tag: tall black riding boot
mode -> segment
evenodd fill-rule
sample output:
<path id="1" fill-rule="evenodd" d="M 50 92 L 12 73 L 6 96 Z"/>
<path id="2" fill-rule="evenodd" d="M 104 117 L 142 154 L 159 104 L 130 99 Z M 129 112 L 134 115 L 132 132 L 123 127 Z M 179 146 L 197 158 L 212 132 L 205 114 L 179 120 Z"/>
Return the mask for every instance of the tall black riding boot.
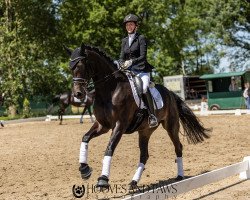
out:
<path id="1" fill-rule="evenodd" d="M 149 126 L 150 128 L 158 126 L 158 121 L 155 115 L 155 113 L 153 101 L 151 94 L 149 90 L 149 88 L 145 94 L 143 94 L 142 98 L 143 96 L 143 100 L 146 105 L 148 109 L 149 116 L 148 120 Z"/>

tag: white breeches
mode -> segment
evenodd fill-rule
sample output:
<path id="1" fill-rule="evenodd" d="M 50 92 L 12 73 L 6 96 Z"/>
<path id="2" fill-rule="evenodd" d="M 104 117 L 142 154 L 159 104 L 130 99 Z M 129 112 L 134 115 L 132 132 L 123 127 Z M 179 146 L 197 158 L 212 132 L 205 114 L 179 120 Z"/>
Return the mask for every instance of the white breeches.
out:
<path id="1" fill-rule="evenodd" d="M 143 85 L 143 93 L 145 94 L 146 93 L 150 83 L 150 73 L 142 72 L 139 73 L 135 75 L 138 76 L 142 79 Z"/>

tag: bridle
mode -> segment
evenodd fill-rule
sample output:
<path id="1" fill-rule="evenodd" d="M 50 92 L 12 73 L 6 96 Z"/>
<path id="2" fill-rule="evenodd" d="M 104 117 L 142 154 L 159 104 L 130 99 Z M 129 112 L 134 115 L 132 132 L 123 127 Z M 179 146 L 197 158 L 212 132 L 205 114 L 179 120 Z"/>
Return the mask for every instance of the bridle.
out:
<path id="1" fill-rule="evenodd" d="M 76 66 L 78 62 L 83 61 L 86 67 L 87 63 L 86 58 L 85 56 L 79 56 L 73 59 L 70 59 L 70 68 L 72 71 L 75 70 Z M 94 85 L 97 86 L 102 83 L 104 83 L 110 80 L 117 72 L 121 71 L 121 67 L 120 69 L 116 70 L 110 74 L 109 74 L 98 80 L 94 81 L 93 82 Z M 83 85 L 84 90 L 88 87 L 90 80 L 93 76 L 92 77 L 91 75 L 89 80 L 87 79 L 77 77 L 73 77 L 73 83 L 75 84 L 79 84 Z M 90 67 L 89 67 L 90 69 L 92 68 Z"/>

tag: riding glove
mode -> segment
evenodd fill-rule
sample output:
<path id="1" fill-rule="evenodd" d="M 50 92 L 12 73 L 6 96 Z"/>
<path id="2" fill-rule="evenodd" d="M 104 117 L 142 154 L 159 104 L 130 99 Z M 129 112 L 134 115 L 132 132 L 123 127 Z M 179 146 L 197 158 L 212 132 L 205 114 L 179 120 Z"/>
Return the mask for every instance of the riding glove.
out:
<path id="1" fill-rule="evenodd" d="M 125 69 L 129 68 L 132 64 L 132 59 L 130 60 L 126 60 L 123 65 L 124 70 Z"/>

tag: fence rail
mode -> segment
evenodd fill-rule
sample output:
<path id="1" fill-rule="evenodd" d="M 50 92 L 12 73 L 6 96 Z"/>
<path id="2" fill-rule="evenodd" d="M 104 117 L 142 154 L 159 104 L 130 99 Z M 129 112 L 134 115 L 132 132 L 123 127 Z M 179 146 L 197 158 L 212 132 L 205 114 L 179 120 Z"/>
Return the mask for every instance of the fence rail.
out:
<path id="1" fill-rule="evenodd" d="M 171 197 L 175 197 L 178 195 L 189 191 L 203 186 L 226 178 L 233 175 L 240 174 L 240 179 L 250 179 L 250 156 L 248 156 L 243 159 L 243 161 L 238 163 L 215 170 L 196 176 L 187 179 L 174 183 L 167 185 L 142 193 L 127 197 L 128 198 L 122 199 L 125 200 L 131 200 L 154 199 L 161 200 L 166 199 Z"/>
<path id="2" fill-rule="evenodd" d="M 81 115 L 63 115 L 63 119 L 80 119 L 81 117 Z M 47 114 L 45 121 L 58 120 L 58 116 L 48 115 Z M 91 115 L 83 115 L 83 119 L 91 119 L 90 116 Z M 94 118 L 95 118 L 94 114 L 93 117 Z"/>

